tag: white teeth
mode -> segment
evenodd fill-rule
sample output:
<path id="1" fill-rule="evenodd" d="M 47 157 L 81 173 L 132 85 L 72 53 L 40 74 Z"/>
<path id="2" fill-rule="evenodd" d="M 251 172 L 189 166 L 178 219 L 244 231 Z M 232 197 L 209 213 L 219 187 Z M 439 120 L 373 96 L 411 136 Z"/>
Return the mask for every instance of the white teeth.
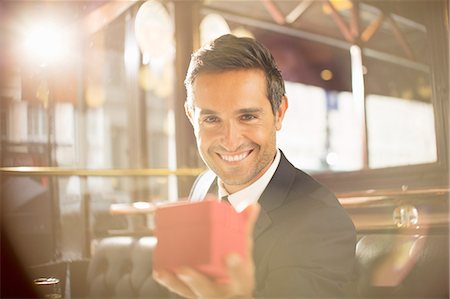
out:
<path id="1" fill-rule="evenodd" d="M 249 153 L 250 152 L 247 152 L 239 155 L 235 155 L 231 156 L 221 155 L 221 158 L 226 161 L 233 162 L 240 161 L 247 157 Z"/>

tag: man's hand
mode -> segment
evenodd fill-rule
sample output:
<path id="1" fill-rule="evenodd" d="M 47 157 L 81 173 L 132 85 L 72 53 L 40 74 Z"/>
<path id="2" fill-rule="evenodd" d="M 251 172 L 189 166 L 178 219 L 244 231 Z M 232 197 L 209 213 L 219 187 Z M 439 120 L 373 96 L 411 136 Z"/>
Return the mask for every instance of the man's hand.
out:
<path id="1" fill-rule="evenodd" d="M 258 216 L 260 207 L 257 203 L 250 206 L 242 212 L 246 217 L 246 227 L 248 256 L 244 259 L 237 254 L 229 254 L 226 258 L 226 264 L 228 271 L 229 281 L 225 283 L 215 281 L 211 278 L 191 268 L 183 267 L 172 273 L 165 271 L 153 271 L 153 278 L 171 291 L 187 298 L 251 298 L 255 285 L 253 255 L 252 257 L 253 243 L 253 228 Z"/>

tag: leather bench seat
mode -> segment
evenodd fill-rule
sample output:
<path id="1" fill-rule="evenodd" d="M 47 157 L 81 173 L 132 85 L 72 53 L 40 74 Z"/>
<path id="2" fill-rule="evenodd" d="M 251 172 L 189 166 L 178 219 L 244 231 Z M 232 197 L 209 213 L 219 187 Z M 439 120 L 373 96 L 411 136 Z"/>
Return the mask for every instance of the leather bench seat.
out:
<path id="1" fill-rule="evenodd" d="M 362 236 L 358 241 L 356 250 L 357 260 L 357 292 L 359 298 L 449 298 L 449 242 L 448 233 L 435 234 L 371 234 Z"/>
<path id="2" fill-rule="evenodd" d="M 109 237 L 101 240 L 97 246 L 88 269 L 87 279 L 89 292 L 89 298 L 97 298 L 101 297 L 116 298 L 158 298 L 167 297 L 168 292 L 164 289 L 152 279 L 152 253 L 157 240 L 153 237 L 142 237 L 138 238 L 128 237 Z"/>
<path id="3" fill-rule="evenodd" d="M 370 234 L 361 236 L 357 244 L 356 252 L 357 258 L 356 280 L 357 298 L 449 298 L 449 259 L 448 234 L 430 234 L 426 235 L 408 234 L 403 235 L 383 234 Z M 89 266 L 88 273 L 89 297 L 94 298 L 102 297 L 115 298 L 161 298 L 168 297 L 169 293 L 152 279 L 152 253 L 157 241 L 154 237 L 109 237 L 101 240 L 97 246 Z"/>

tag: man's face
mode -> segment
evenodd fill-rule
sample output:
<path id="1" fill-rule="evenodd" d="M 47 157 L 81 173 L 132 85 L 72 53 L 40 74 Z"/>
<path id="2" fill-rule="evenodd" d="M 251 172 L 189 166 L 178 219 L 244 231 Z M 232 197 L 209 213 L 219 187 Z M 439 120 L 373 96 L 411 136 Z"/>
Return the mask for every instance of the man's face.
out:
<path id="1" fill-rule="evenodd" d="M 273 114 L 269 100 L 266 94 L 266 79 L 262 70 L 236 70 L 217 73 L 204 73 L 199 75 L 193 83 L 193 101 L 192 106 L 186 105 L 186 112 L 193 126 L 200 155 L 209 168 L 217 174 L 224 183 L 228 192 L 232 193 L 241 190 L 255 181 L 268 169 L 276 154 L 276 131 L 280 129 L 287 106 L 287 100 L 284 96 L 279 109 Z"/>

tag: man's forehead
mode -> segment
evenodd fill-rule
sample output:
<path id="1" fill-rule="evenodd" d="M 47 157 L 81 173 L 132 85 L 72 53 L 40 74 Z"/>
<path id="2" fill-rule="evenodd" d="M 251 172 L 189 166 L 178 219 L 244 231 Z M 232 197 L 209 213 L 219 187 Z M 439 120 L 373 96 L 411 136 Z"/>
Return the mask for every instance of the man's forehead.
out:
<path id="1" fill-rule="evenodd" d="M 204 73 L 200 74 L 195 80 L 191 90 L 189 99 L 191 107 L 202 112 L 202 114 L 210 114 L 224 112 L 224 111 L 238 113 L 245 110 L 250 111 L 265 109 L 266 104 L 270 106 L 270 101 L 267 95 L 266 80 L 263 72 L 258 69 L 242 69 L 222 72 Z"/>
<path id="2" fill-rule="evenodd" d="M 243 108 L 229 109 L 233 112 L 237 114 L 250 113 L 262 113 L 264 112 L 262 107 L 246 107 L 248 108 Z M 204 114 L 218 114 L 224 111 L 220 109 L 216 109 L 202 108 L 195 105 L 193 107 L 196 111 L 198 113 L 203 115 Z"/>
<path id="3" fill-rule="evenodd" d="M 199 74 L 191 86 L 190 92 L 193 97 L 200 94 L 216 94 L 218 88 L 224 87 L 228 91 L 235 93 L 243 92 L 251 90 L 252 94 L 256 92 L 261 95 L 267 96 L 267 84 L 264 72 L 258 69 L 242 69 L 240 70 L 234 70 L 219 72 L 208 72 Z"/>

